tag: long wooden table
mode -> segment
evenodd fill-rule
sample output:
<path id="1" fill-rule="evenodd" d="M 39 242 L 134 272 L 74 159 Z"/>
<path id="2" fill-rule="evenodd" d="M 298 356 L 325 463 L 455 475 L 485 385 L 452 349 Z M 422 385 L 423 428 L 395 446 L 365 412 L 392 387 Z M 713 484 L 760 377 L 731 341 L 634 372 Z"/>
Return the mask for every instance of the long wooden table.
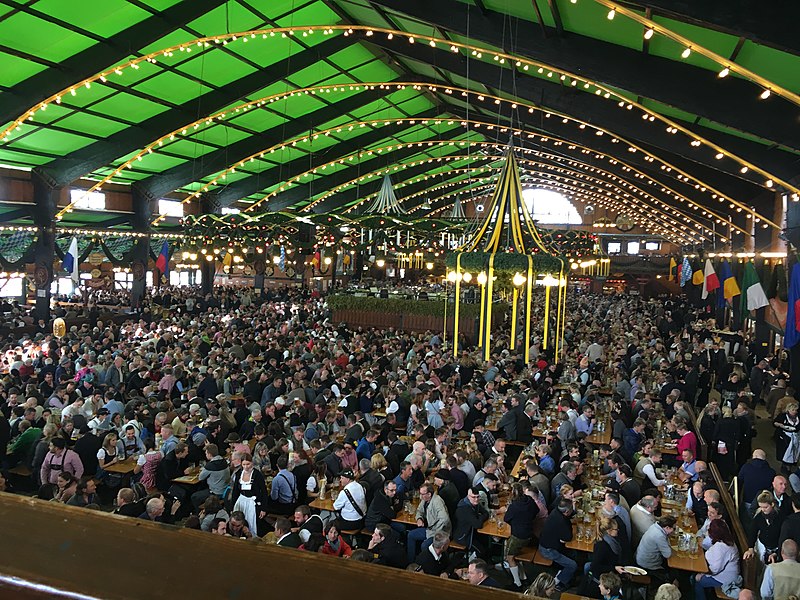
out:
<path id="1" fill-rule="evenodd" d="M 133 473 L 137 462 L 136 458 L 129 458 L 109 466 L 102 467 L 104 471 L 111 473 L 115 473 L 125 475 Z"/>
<path id="2" fill-rule="evenodd" d="M 196 485 L 200 483 L 199 475 L 201 470 L 201 467 L 195 467 L 190 474 L 179 477 L 172 479 L 173 482 L 178 483 L 189 485 Z"/>

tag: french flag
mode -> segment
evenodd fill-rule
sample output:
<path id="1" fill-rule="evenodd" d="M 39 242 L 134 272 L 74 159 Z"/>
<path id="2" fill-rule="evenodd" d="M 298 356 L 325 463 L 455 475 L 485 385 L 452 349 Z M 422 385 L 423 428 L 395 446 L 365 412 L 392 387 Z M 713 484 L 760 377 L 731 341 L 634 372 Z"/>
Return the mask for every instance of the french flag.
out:
<path id="1" fill-rule="evenodd" d="M 721 286 L 717 275 L 710 260 L 706 258 L 704 273 L 704 277 L 702 293 L 702 299 L 706 299 L 711 291 L 717 290 Z"/>

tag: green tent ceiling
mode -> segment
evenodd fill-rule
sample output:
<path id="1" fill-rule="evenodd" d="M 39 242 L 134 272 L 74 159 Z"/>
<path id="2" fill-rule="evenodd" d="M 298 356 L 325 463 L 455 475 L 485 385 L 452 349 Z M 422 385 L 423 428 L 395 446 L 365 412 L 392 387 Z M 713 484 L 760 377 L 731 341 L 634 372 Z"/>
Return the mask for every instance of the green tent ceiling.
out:
<path id="1" fill-rule="evenodd" d="M 198 199 L 192 194 L 209 194 L 220 204 L 255 210 L 352 210 L 377 192 L 382 175 L 389 171 L 408 210 L 442 212 L 460 195 L 464 200 L 485 192 L 502 149 L 479 144 L 513 142 L 525 150 L 524 178 L 538 185 L 557 185 L 549 178 L 561 167 L 560 189 L 574 201 L 607 205 L 612 212 L 632 213 L 655 231 L 683 243 L 701 241 L 731 213 L 735 227 L 746 230 L 750 219 L 770 213 L 772 191 L 794 192 L 799 158 L 800 44 L 787 28 L 799 15 L 797 6 L 779 18 L 751 1 L 727 3 L 725 11 L 686 0 L 646 0 L 626 2 L 610 20 L 608 0 L 239 0 L 28 0 L 0 0 L 0 127 L 10 133 L 0 141 L 0 165 L 38 170 L 60 185 L 88 187 L 86 180 L 131 184 L 144 196 Z M 76 210 L 65 218 L 71 224 L 111 224 L 96 215 Z M 659 32 L 648 40 L 643 34 L 649 21 L 688 42 L 692 52 L 682 57 L 687 45 Z M 129 63 L 153 52 L 154 62 Z M 11 210 L 15 222 L 27 222 L 18 210 Z M 721 65 L 701 49 L 724 57 Z M 729 77 L 717 76 L 726 65 L 732 67 Z M 197 38 L 224 36 L 198 45 Z M 273 28 L 292 28 L 291 32 L 268 33 Z M 648 210 L 659 217 L 647 223 Z M 773 93 L 761 100 L 766 85 Z"/>

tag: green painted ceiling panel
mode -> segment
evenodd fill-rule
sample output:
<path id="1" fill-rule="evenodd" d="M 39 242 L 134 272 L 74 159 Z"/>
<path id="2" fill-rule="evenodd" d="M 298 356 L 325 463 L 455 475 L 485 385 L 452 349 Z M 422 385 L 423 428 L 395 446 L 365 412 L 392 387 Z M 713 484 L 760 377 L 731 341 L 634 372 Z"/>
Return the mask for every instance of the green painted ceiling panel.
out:
<path id="1" fill-rule="evenodd" d="M 239 41 L 225 45 L 225 51 L 230 52 L 262 67 L 266 67 L 277 63 L 304 49 L 301 45 L 291 38 L 282 38 L 278 37 L 263 39 L 258 36 L 248 42 Z"/>
<path id="2" fill-rule="evenodd" d="M 50 162 L 50 158 L 24 152 L 25 151 L 17 151 L 5 148 L 0 148 L 0 164 L 28 167 L 31 167 L 45 164 Z"/>
<path id="3" fill-rule="evenodd" d="M 91 39 L 23 12 L 18 12 L 0 22 L 0 40 L 6 40 L 6 44 L 11 45 L 16 49 L 28 54 L 56 62 L 61 61 L 89 47 L 95 43 Z"/>
<path id="4" fill-rule="evenodd" d="M 238 32 L 258 28 L 264 23 L 259 17 L 238 2 L 227 2 L 189 23 L 188 28 L 200 32 L 204 35 L 218 35 L 230 32 Z"/>
<path id="5" fill-rule="evenodd" d="M 92 104 L 119 92 L 110 86 L 106 85 L 101 82 L 96 82 L 88 89 L 84 87 L 77 88 L 75 97 L 68 92 L 62 97 L 62 105 L 74 109 L 78 109 L 88 107 Z"/>
<path id="6" fill-rule="evenodd" d="M 316 2 L 296 10 L 285 17 L 277 19 L 278 26 L 284 27 L 310 25 L 332 25 L 340 22 L 339 16 L 322 2 Z M 279 13 L 270 5 L 269 8 L 265 8 L 264 12 L 270 15 L 275 15 Z M 319 33 L 314 33 L 313 36 L 319 35 Z"/>
<path id="7" fill-rule="evenodd" d="M 168 102 L 178 105 L 185 103 L 209 91 L 208 87 L 186 79 L 186 78 L 168 71 L 164 71 L 154 77 L 150 78 L 135 85 L 133 89 L 155 97 L 160 98 Z"/>
<path id="8" fill-rule="evenodd" d="M 327 57 L 341 69 L 345 71 L 375 60 L 375 55 L 363 46 L 354 44 Z"/>
<path id="9" fill-rule="evenodd" d="M 302 70 L 292 73 L 288 78 L 290 82 L 300 88 L 309 87 L 316 84 L 320 81 L 331 78 L 339 74 L 339 71 L 333 66 L 325 62 L 318 62 Z"/>
<path id="10" fill-rule="evenodd" d="M 246 128 L 255 131 L 263 131 L 281 124 L 288 120 L 265 109 L 255 109 L 240 113 L 234 118 L 228 120 L 228 122 L 233 123 L 240 127 Z"/>
<path id="11" fill-rule="evenodd" d="M 59 154 L 67 154 L 85 146 L 93 141 L 88 138 L 75 134 L 40 129 L 24 137 L 18 144 L 19 149 L 39 149 L 46 148 L 48 153 Z"/>
<path id="12" fill-rule="evenodd" d="M 183 65 L 180 70 L 203 80 L 210 81 L 219 87 L 251 73 L 256 69 L 236 58 L 220 51 L 215 51 L 204 55 L 200 60 L 194 60 Z"/>
<path id="13" fill-rule="evenodd" d="M 149 12 L 125 0 L 103 0 L 102 10 L 98 10 L 98 6 L 94 2 L 82 0 L 67 2 L 63 0 L 40 0 L 34 5 L 35 9 L 44 13 L 53 18 L 75 25 L 99 36 L 110 37 L 131 26 L 151 16 Z"/>
<path id="14" fill-rule="evenodd" d="M 730 56 L 737 45 L 737 37 L 665 18 L 655 18 L 654 21 L 663 25 L 670 30 L 721 56 Z M 650 41 L 650 52 L 655 55 L 685 62 L 716 73 L 723 69 L 718 64 L 702 56 L 696 52 L 692 52 L 688 58 L 682 59 L 681 54 L 686 47 L 656 34 Z M 710 85 L 714 83 L 712 78 Z"/>
<path id="15" fill-rule="evenodd" d="M 133 122 L 140 122 L 146 119 L 169 109 L 168 107 L 148 100 L 134 97 L 127 93 L 119 93 L 101 101 L 94 106 L 94 109 L 107 114 L 121 114 Z"/>
<path id="16" fill-rule="evenodd" d="M 737 58 L 738 63 L 773 82 L 794 92 L 800 93 L 800 57 L 787 54 L 765 46 L 757 45 L 748 40 L 743 46 Z M 762 90 L 757 84 L 753 84 L 753 94 L 758 95 Z"/>
<path id="17" fill-rule="evenodd" d="M 71 115 L 59 122 L 59 126 L 76 131 L 86 131 L 103 137 L 108 136 L 127 128 L 127 124 L 96 116 L 84 113 L 75 112 Z"/>
<path id="18" fill-rule="evenodd" d="M 10 87 L 48 68 L 47 67 L 26 59 L 0 52 L 0 65 L 2 65 L 2 69 L 0 69 L 0 86 Z M 0 23 L 1 28 L 3 23 Z"/>
<path id="19" fill-rule="evenodd" d="M 150 44 L 140 49 L 138 53 L 142 55 L 160 51 L 170 47 L 184 43 L 188 43 L 197 38 L 197 36 L 182 29 L 170 33 Z M 157 60 L 166 62 L 168 64 L 185 59 L 185 56 L 181 53 L 176 53 L 172 59 L 159 56 Z M 195 46 L 192 52 L 197 52 L 201 49 Z"/>
<path id="20" fill-rule="evenodd" d="M 567 2 L 559 2 L 560 13 L 564 27 L 570 31 L 593 38 L 610 42 L 622 46 L 639 50 L 642 48 L 644 27 L 633 20 L 617 15 L 612 21 L 607 18 L 609 11 L 606 7 L 591 1 L 574 4 Z"/>
<path id="21" fill-rule="evenodd" d="M 141 3 L 159 11 L 163 11 L 181 1 L 179 0 L 140 0 Z"/>
<path id="22" fill-rule="evenodd" d="M 509 0 L 484 0 L 483 4 L 487 9 L 521 18 L 529 21 L 538 22 L 538 18 L 533 6 L 535 0 L 520 2 Z M 481 15 L 479 10 L 474 4 L 469 8 L 470 14 Z M 550 14 L 545 2 L 541 2 L 544 4 L 543 14 Z"/>

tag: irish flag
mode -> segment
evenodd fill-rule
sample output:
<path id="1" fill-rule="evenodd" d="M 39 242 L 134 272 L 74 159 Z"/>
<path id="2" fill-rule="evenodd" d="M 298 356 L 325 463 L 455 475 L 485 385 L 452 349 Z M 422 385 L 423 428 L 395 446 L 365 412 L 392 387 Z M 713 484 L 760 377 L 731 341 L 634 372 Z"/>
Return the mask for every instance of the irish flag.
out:
<path id="1" fill-rule="evenodd" d="M 706 259 L 704 271 L 703 287 L 701 297 L 702 299 L 706 299 L 711 291 L 717 290 L 720 286 L 720 283 L 710 259 Z"/>
<path id="2" fill-rule="evenodd" d="M 744 269 L 742 288 L 742 296 L 741 300 L 742 308 L 742 312 L 759 309 L 768 305 L 769 303 L 764 290 L 754 266 L 752 262 L 746 262 Z"/>

